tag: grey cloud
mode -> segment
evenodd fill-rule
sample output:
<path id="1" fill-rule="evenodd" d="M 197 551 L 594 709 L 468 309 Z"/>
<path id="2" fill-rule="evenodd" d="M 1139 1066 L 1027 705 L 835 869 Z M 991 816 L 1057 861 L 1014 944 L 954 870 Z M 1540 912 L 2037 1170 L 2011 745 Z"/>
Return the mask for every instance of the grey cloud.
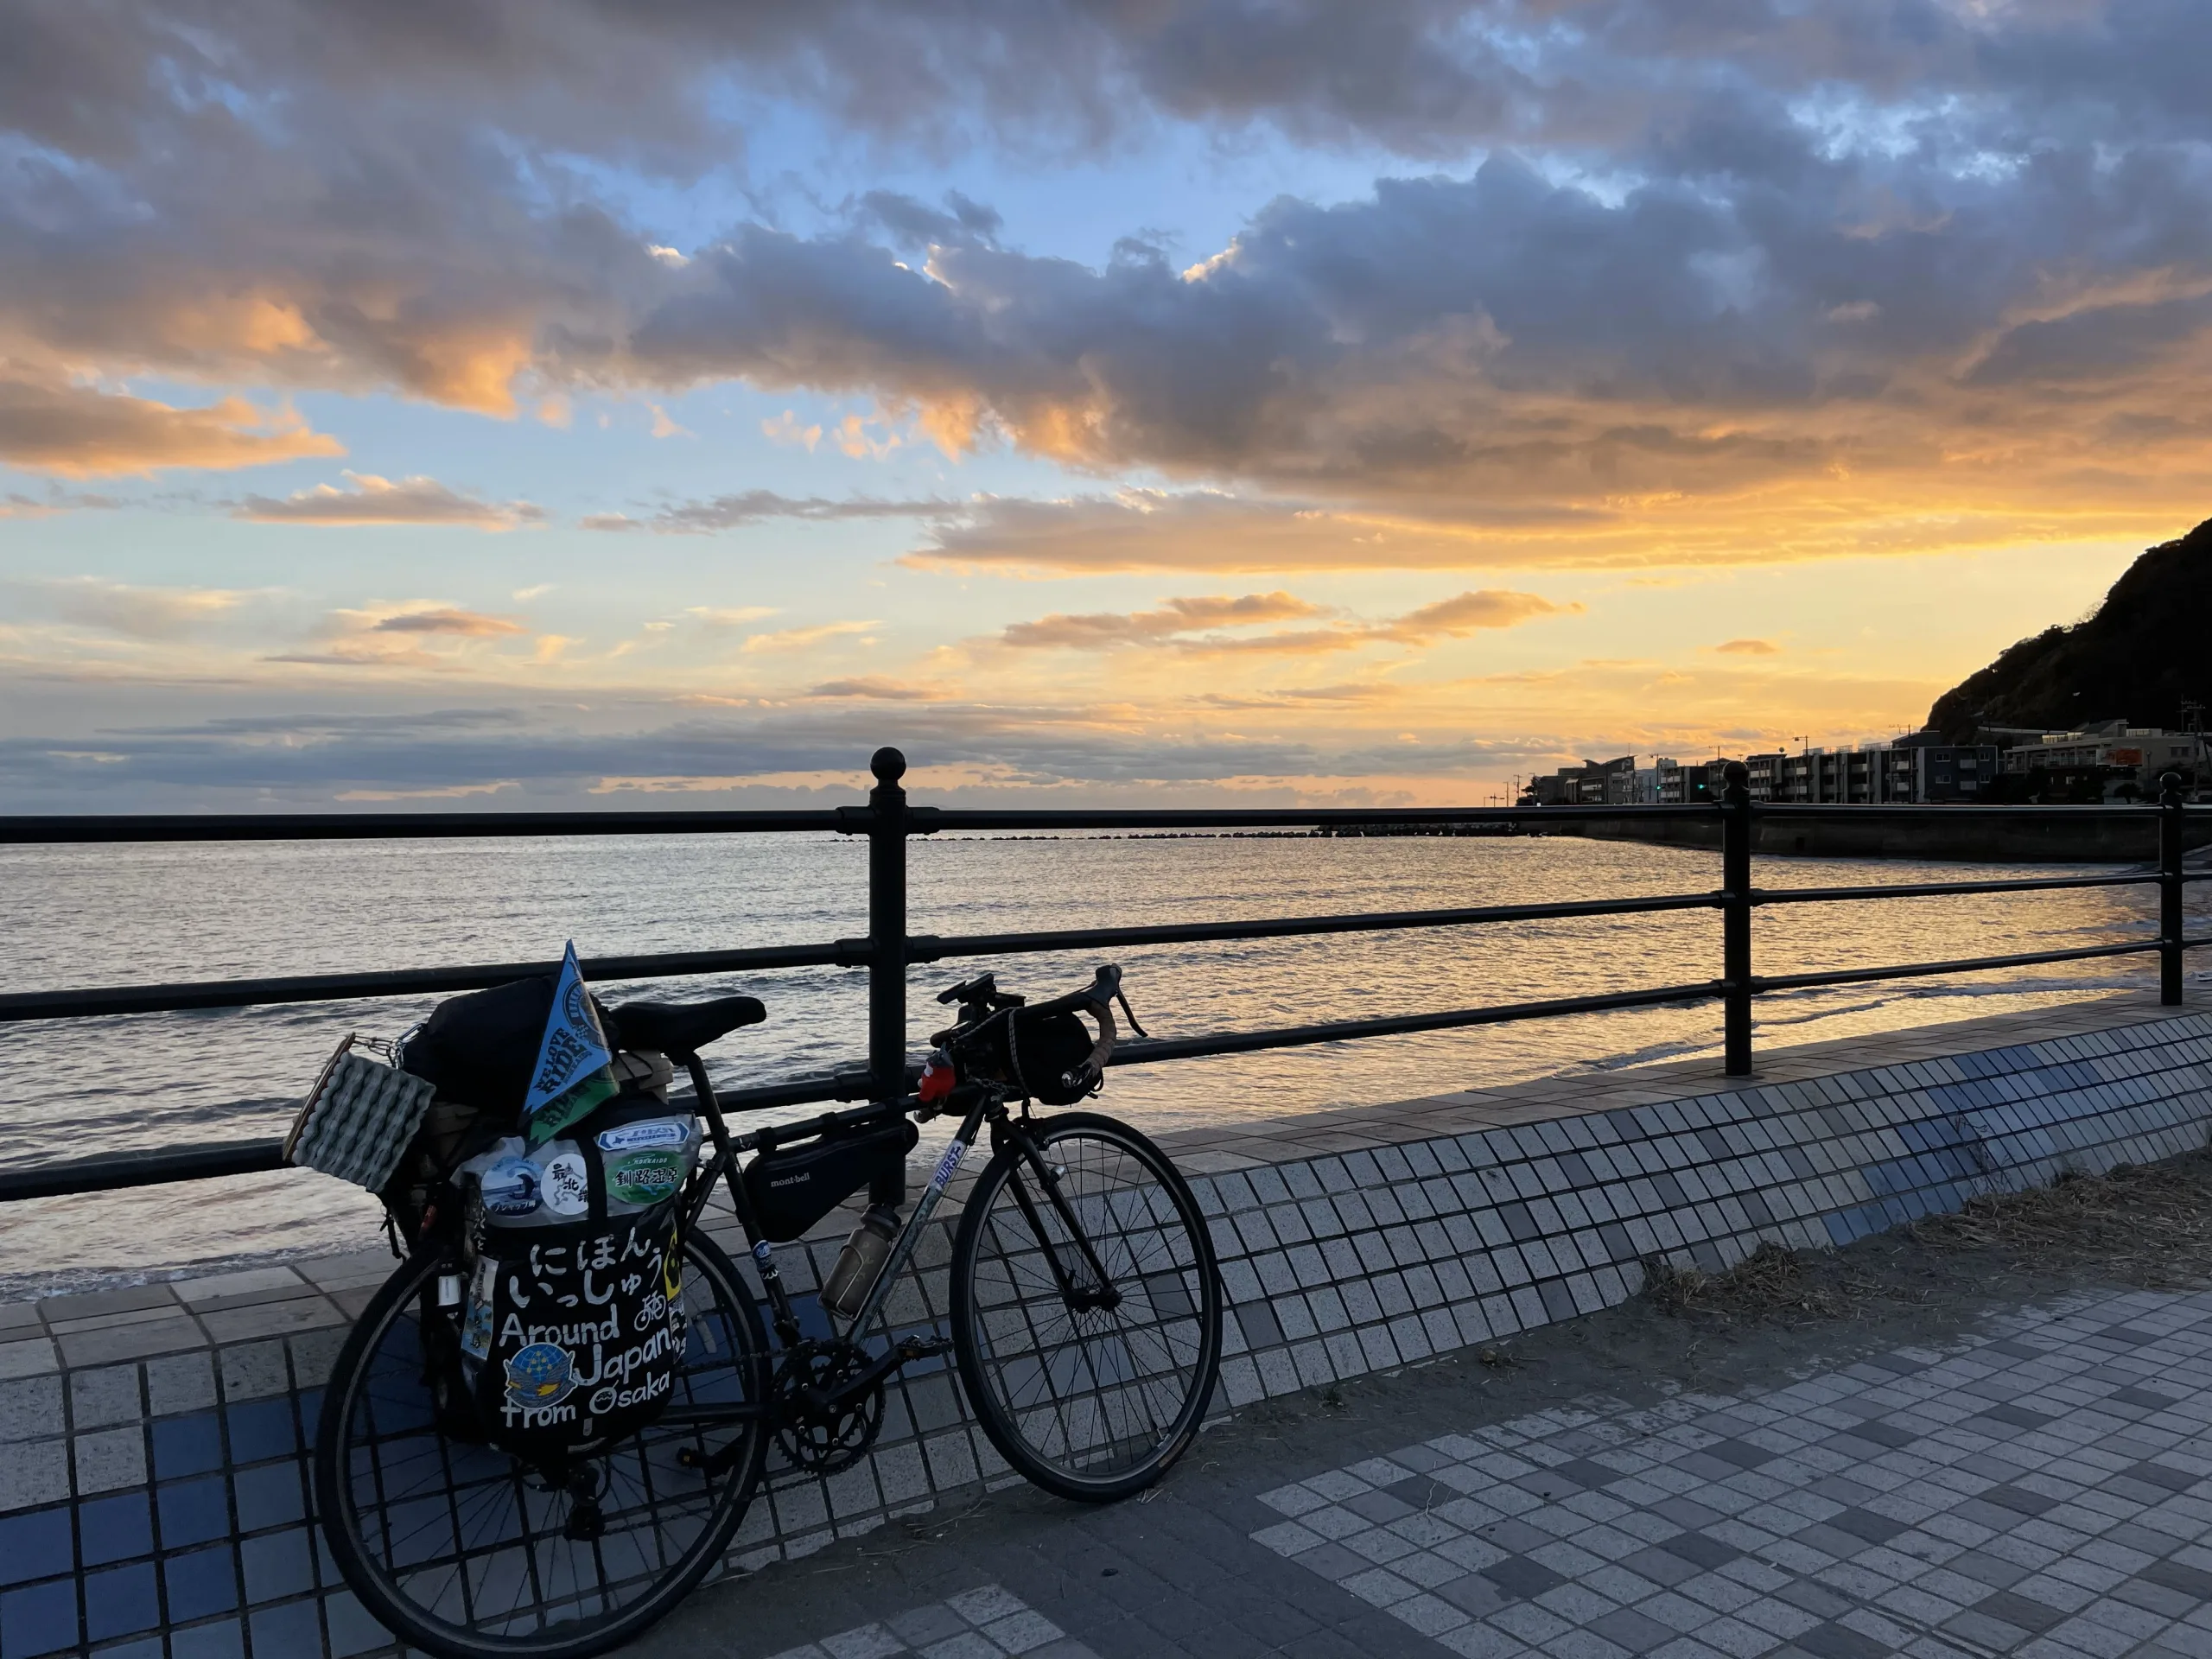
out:
<path id="1" fill-rule="evenodd" d="M 617 532 L 649 530 L 663 533 L 712 533 L 778 518 L 817 522 L 854 520 L 943 518 L 965 512 L 964 504 L 938 499 L 897 500 L 861 496 L 839 499 L 816 497 L 793 498 L 764 488 L 678 503 L 659 508 L 644 518 L 617 513 L 589 515 L 579 521 L 584 529 Z"/>
<path id="2" fill-rule="evenodd" d="M 618 731 L 562 728 L 541 721 L 478 728 L 446 716 L 349 723 L 329 715 L 305 717 L 287 732 L 263 722 L 244 730 L 229 722 L 0 739 L 0 784 L 26 804 L 267 801 L 310 805 L 346 791 L 393 794 L 512 785 L 500 802 L 534 798 L 617 804 L 601 791 L 610 779 L 746 779 L 815 772 L 851 776 L 856 791 L 865 785 L 866 757 L 881 742 L 899 744 L 913 764 L 909 787 L 926 791 L 931 768 L 976 772 L 1005 786 L 1078 785 L 1119 790 L 1198 785 L 1229 778 L 1288 779 L 1406 773 L 1408 747 L 1357 739 L 1333 747 L 1305 741 L 1119 731 L 1095 721 L 1087 710 L 946 704 L 895 709 L 864 698 L 854 708 L 830 702 L 748 718 L 686 720 Z M 1452 740 L 1419 747 L 1419 769 L 1444 777 L 1554 750 L 1556 741 Z"/>
<path id="3" fill-rule="evenodd" d="M 0 71 L 0 118 L 16 153 L 0 192 L 0 447 L 59 471 L 238 464 L 335 447 L 309 432 L 98 395 L 66 383 L 73 365 L 286 386 L 380 389 L 506 414 L 518 390 L 683 385 L 719 378 L 868 396 L 918 410 L 947 439 L 994 437 L 1098 472 L 1141 466 L 1442 517 L 1745 489 L 1928 465 L 1929 434 L 1990 385 L 2050 397 L 2011 416 L 2042 431 L 2064 380 L 2108 346 L 2115 373 L 2195 338 L 2188 317 L 2095 297 L 2165 272 L 2183 289 L 2212 273 L 2211 117 L 2193 79 L 2212 49 L 2212 10 L 2186 0 L 2035 0 L 1980 8 L 1924 0 L 1168 0 L 1138 7 L 1096 0 L 776 0 L 740 7 L 696 0 L 458 0 L 436 7 L 309 8 L 297 0 L 18 0 Z M 987 207 L 874 194 L 860 213 L 899 245 L 937 244 L 929 270 L 909 270 L 858 228 L 811 238 L 743 224 L 677 269 L 608 201 L 607 169 L 681 182 L 730 165 L 759 93 L 813 102 L 842 130 L 1032 150 L 1037 135 L 1103 147 L 1165 118 L 1273 124 L 1307 141 L 1375 145 L 1452 164 L 1487 153 L 1472 178 L 1384 179 L 1367 200 L 1271 203 L 1195 278 L 1131 241 L 1102 270 L 1020 253 Z"/>
<path id="4" fill-rule="evenodd" d="M 1003 217 L 993 208 L 974 201 L 957 190 L 947 192 L 945 211 L 932 209 L 909 194 L 878 189 L 864 194 L 859 204 L 861 213 L 883 229 L 893 241 L 910 247 L 925 248 L 933 245 L 972 241 L 989 244 L 1003 227 Z"/>
<path id="5" fill-rule="evenodd" d="M 1903 461 L 1913 446 L 1872 411 L 1926 398 L 2012 309 L 2043 297 L 2054 268 L 2111 282 L 2156 270 L 2212 270 L 2212 179 L 2178 157 L 2147 156 L 2102 168 L 2079 155 L 2044 153 L 2012 180 L 1974 180 L 1907 160 L 1807 158 L 1789 177 L 1652 178 L 1613 203 L 1496 156 L 1468 180 L 1382 180 L 1372 199 L 1326 207 L 1286 198 L 1264 209 L 1204 276 L 1190 280 L 1153 261 L 1094 269 L 976 245 L 940 248 L 926 275 L 849 238 L 804 238 L 749 226 L 702 257 L 631 336 L 634 371 L 678 381 L 732 375 L 764 385 L 869 391 L 1001 425 L 1025 447 L 1103 469 L 1135 466 L 1494 502 L 1663 488 L 1708 488 Z"/>
<path id="6" fill-rule="evenodd" d="M 496 504 L 452 488 L 430 477 L 418 476 L 396 480 L 347 472 L 348 488 L 319 485 L 281 499 L 250 494 L 233 511 L 234 517 L 264 523 L 353 527 L 386 524 L 443 524 L 499 531 L 545 521 L 544 510 L 525 500 Z"/>

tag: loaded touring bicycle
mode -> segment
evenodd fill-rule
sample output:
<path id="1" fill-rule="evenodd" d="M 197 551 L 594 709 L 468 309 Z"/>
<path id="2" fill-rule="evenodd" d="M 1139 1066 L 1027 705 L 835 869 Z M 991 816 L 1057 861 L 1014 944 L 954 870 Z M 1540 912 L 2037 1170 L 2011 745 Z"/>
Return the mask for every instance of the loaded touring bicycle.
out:
<path id="1" fill-rule="evenodd" d="M 1186 1184 L 1160 1148 L 1127 1124 L 1072 1107 L 1096 1092 L 1127 1003 L 1111 965 L 1079 992 L 1031 1006 L 984 975 L 943 992 L 957 1017 L 937 1038 L 917 1094 L 739 1135 L 723 1120 L 700 1052 L 765 1014 L 753 998 L 600 1008 L 573 968 L 563 973 L 451 1000 L 380 1064 L 342 1045 L 294 1126 L 290 1157 L 377 1189 L 406 1249 L 403 1263 L 369 1303 L 337 1358 L 322 1403 L 314 1471 L 319 1518 L 346 1581 L 396 1636 L 437 1656 L 599 1654 L 640 1633 L 721 1562 L 777 1448 L 780 1480 L 831 1473 L 866 1457 L 884 1421 L 887 1384 L 903 1367 L 950 1353 L 971 1409 L 993 1446 L 1022 1476 L 1064 1498 L 1107 1502 L 1154 1484 L 1191 1443 L 1211 1398 L 1220 1358 L 1222 1297 L 1207 1228 Z M 881 1319 L 887 1299 L 987 1130 L 982 1170 L 957 1197 L 944 1322 L 894 1336 Z M 817 1294 L 823 1318 L 803 1322 L 774 1254 L 862 1192 L 873 1200 Z M 909 1214 L 896 1209 L 918 1122 L 943 1115 L 958 1125 Z M 518 1105 L 569 1061 L 604 1061 L 545 1121 Z M 704 1225 L 715 1195 L 726 1193 L 753 1268 L 743 1275 Z M 669 1098 L 679 1067 L 695 1098 Z"/>

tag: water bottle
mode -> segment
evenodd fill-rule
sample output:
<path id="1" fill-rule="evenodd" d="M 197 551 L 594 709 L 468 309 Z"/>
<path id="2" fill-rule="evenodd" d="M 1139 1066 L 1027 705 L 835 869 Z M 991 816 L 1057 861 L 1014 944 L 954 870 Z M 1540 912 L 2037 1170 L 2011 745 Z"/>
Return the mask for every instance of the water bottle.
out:
<path id="1" fill-rule="evenodd" d="M 841 1317 L 850 1318 L 857 1313 L 889 1256 L 900 1226 L 897 1211 L 887 1205 L 872 1205 L 847 1240 L 819 1295 L 823 1306 Z"/>

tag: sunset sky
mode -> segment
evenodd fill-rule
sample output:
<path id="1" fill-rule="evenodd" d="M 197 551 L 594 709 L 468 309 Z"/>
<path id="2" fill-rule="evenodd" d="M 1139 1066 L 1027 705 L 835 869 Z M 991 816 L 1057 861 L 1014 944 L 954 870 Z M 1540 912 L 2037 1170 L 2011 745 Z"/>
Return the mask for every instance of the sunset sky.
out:
<path id="1" fill-rule="evenodd" d="M 875 744 L 903 745 L 924 799 L 1476 801 L 1572 759 L 1854 741 L 1916 727 L 1934 696 L 2018 637 L 2082 614 L 2136 553 L 2211 516 L 2212 8 L 2202 0 L 460 0 L 337 7 L 292 0 L 0 1 L 0 811 L 418 804 L 754 804 L 853 793 Z"/>

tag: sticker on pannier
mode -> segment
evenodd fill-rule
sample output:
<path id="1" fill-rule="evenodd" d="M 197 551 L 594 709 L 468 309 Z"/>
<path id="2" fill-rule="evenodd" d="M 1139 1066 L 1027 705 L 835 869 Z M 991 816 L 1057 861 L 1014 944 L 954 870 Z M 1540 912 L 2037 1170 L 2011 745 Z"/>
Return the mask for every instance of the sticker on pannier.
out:
<path id="1" fill-rule="evenodd" d="M 463 1320 L 462 1342 L 480 1416 L 496 1441 L 523 1454 L 570 1449 L 627 1435 L 646 1426 L 667 1402 L 685 1346 L 676 1205 L 572 1236 L 569 1229 L 527 1232 L 487 1228 Z"/>

